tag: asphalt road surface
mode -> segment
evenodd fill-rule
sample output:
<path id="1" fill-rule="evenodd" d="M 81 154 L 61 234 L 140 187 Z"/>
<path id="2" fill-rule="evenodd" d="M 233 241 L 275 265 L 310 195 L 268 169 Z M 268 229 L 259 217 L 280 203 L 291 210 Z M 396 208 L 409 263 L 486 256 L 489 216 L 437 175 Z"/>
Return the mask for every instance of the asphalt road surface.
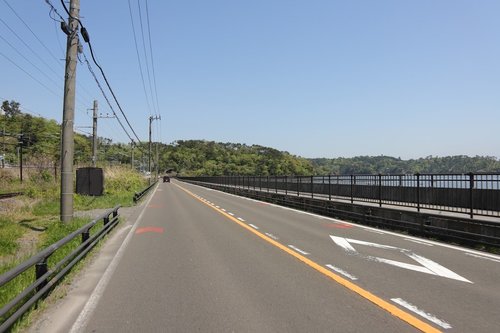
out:
<path id="1" fill-rule="evenodd" d="M 72 332 L 372 332 L 498 332 L 500 320 L 500 256 L 474 251 L 322 217 L 243 198 L 184 183 L 175 181 L 160 184 L 145 204 L 142 213 L 128 230 L 128 234 L 105 273 L 72 326 Z"/>

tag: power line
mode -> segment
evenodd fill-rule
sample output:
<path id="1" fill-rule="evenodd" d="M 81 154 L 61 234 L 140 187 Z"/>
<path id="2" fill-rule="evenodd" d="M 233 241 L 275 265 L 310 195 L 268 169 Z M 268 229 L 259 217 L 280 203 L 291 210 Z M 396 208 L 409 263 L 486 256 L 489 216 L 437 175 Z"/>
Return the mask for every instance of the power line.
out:
<path id="1" fill-rule="evenodd" d="M 149 89 L 151 93 L 151 98 L 153 101 L 153 106 L 152 108 L 156 116 L 157 114 L 158 116 L 154 103 L 153 90 L 152 88 L 151 77 L 149 69 L 149 63 L 146 48 L 146 43 L 144 35 L 144 31 L 142 18 L 142 14 L 140 2 L 142 0 L 137 1 L 138 5 L 139 17 L 141 31 L 142 41 L 142 45 L 144 53 L 145 61 L 146 65 L 146 69 L 148 80 Z"/>
<path id="2" fill-rule="evenodd" d="M 65 10 L 71 18 L 76 19 L 80 23 L 81 29 L 81 33 L 84 40 L 89 46 L 93 62 L 99 69 L 105 81 L 107 86 L 113 97 L 120 111 L 131 130 L 136 138 L 140 143 L 140 140 L 137 135 L 130 123 L 119 103 L 115 94 L 109 83 L 105 74 L 102 68 L 98 63 L 95 58 L 93 49 L 88 32 L 82 23 L 80 19 L 72 17 L 63 0 L 61 0 L 61 4 L 62 4 Z"/>
<path id="3" fill-rule="evenodd" d="M 57 58 L 51 51 L 40 39 L 33 31 L 27 23 L 23 20 L 9 3 L 5 0 L 4 1 L 4 2 L 10 9 L 15 15 L 25 26 L 37 40 L 45 49 L 52 57 L 58 64 L 62 65 Z"/>
<path id="4" fill-rule="evenodd" d="M 40 61 L 44 64 L 56 75 L 58 75 L 58 73 L 46 62 L 41 58 L 39 54 L 32 49 L 13 29 L 2 19 L 0 17 L 0 22 L 2 22 L 12 33 L 13 34 L 22 42 L 24 46 L 30 50 Z"/>
<path id="5" fill-rule="evenodd" d="M 135 28 L 130 0 L 128 0 L 128 4 L 129 8 L 130 18 L 132 26 L 134 41 L 135 48 L 138 61 L 141 78 L 143 88 L 149 113 L 152 114 L 151 111 L 151 107 L 149 101 L 149 97 L 147 93 L 146 88 L 142 66 L 141 60 L 138 49 L 136 33 Z"/>
<path id="6" fill-rule="evenodd" d="M 150 24 L 149 13 L 148 4 L 148 0 L 146 0 L 145 5 L 146 3 L 146 13 L 148 32 L 148 36 L 150 49 L 151 61 L 152 70 L 153 76 L 154 90 L 157 109 L 158 113 L 160 113 L 160 111 L 158 99 L 157 85 L 156 80 L 155 70 L 153 52 L 151 34 Z"/>
<path id="7" fill-rule="evenodd" d="M 95 81 L 99 88 L 108 105 L 119 123 L 122 128 L 126 134 L 132 142 L 134 141 L 126 129 L 117 115 L 102 87 L 93 70 L 84 52 L 83 54 L 84 58 L 87 65 L 87 67 L 92 76 L 94 77 Z"/>
<path id="8" fill-rule="evenodd" d="M 1 57 L 2 56 L 23 72 L 45 88 L 57 97 L 61 98 L 60 97 L 57 93 L 43 83 L 37 79 L 32 75 L 20 66 L 17 64 L 7 56 L 1 52 L 0 53 Z"/>

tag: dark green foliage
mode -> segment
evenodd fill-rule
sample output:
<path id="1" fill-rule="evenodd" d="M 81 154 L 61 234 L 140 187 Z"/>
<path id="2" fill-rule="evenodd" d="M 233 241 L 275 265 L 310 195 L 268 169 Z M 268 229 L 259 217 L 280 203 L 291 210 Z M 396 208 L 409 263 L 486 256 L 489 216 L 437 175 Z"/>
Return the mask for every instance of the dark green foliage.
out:
<path id="1" fill-rule="evenodd" d="M 249 146 L 244 144 L 226 143 L 219 143 L 211 141 L 195 140 L 188 140 L 186 141 L 177 141 L 170 145 L 163 146 L 160 164 L 164 169 L 173 169 L 180 174 L 186 176 L 192 176 L 207 175 L 211 176 L 222 175 L 300 175 L 311 174 L 313 171 L 311 163 L 306 159 L 292 155 L 286 152 L 282 152 L 275 149 L 256 145 Z"/>
<path id="2" fill-rule="evenodd" d="M 471 157 L 460 155 L 462 156 L 435 157 L 429 156 L 425 158 L 406 160 L 398 158 L 383 156 L 369 157 L 371 156 L 363 156 L 351 158 L 341 158 L 327 159 L 323 158 L 311 159 L 316 174 L 376 174 L 380 173 L 385 174 L 404 174 L 427 173 L 441 173 L 500 172 L 500 160 L 494 157 L 480 157 L 482 156 Z"/>

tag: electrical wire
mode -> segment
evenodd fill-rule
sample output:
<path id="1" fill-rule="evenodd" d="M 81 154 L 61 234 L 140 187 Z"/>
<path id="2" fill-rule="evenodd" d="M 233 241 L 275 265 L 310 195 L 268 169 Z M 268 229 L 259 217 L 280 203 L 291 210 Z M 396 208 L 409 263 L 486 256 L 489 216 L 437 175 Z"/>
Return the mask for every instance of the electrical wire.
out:
<path id="1" fill-rule="evenodd" d="M 87 31 L 80 19 L 73 17 L 70 13 L 63 0 L 61 0 L 61 3 L 71 19 L 77 20 L 80 23 L 82 35 L 85 41 L 89 46 L 90 51 L 92 59 L 94 63 L 99 69 L 105 81 L 107 86 L 113 97 L 115 102 L 128 125 L 138 142 L 140 142 L 140 140 L 125 114 L 112 88 L 111 87 L 103 70 L 96 60 L 91 42 Z"/>
<path id="2" fill-rule="evenodd" d="M 139 66 L 140 73 L 143 89 L 145 95 L 147 107 L 149 112 L 150 116 L 152 115 L 151 111 L 151 107 L 149 101 L 149 97 L 147 93 L 146 88 L 142 66 L 141 59 L 139 53 L 135 28 L 130 0 L 128 0 L 128 4 L 129 8 L 130 18 L 132 26 L 134 41 L 135 48 Z"/>
<path id="3" fill-rule="evenodd" d="M 159 105 L 157 87 L 155 71 L 154 60 L 151 35 L 150 22 L 148 4 L 148 0 L 145 1 L 146 7 L 146 13 L 148 32 L 149 46 L 150 48 L 151 62 L 153 77 L 155 99 L 158 113 L 160 113 L 160 109 Z"/>
<path id="4" fill-rule="evenodd" d="M 149 67 L 149 63 L 146 48 L 146 43 L 144 35 L 144 30 L 142 17 L 142 13 L 141 6 L 140 4 L 141 0 L 137 0 L 139 15 L 139 19 L 141 31 L 142 41 L 142 47 L 144 52 L 144 56 L 146 65 L 146 69 L 148 80 L 149 89 L 151 93 L 151 98 L 153 101 L 152 108 L 154 112 L 155 116 L 157 116 L 158 115 L 155 107 L 152 87 L 151 78 Z"/>
<path id="5" fill-rule="evenodd" d="M 93 70 L 91 65 L 86 56 L 84 52 L 83 55 L 89 71 L 93 77 L 107 103 L 123 130 L 132 142 L 134 141 L 122 123 L 120 119 L 117 115 L 115 111 L 103 89 Z"/>
<path id="6" fill-rule="evenodd" d="M 43 83 L 37 79 L 27 71 L 17 64 L 11 59 L 7 56 L 1 52 L 0 53 L 1 57 L 2 56 L 27 75 L 46 89 L 57 97 L 60 98 L 60 95 L 47 86 Z"/>

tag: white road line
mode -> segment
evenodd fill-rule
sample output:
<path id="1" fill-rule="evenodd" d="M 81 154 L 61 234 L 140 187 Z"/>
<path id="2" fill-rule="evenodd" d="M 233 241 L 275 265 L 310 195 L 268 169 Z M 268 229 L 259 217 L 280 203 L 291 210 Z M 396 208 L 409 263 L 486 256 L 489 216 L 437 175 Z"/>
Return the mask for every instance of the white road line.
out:
<path id="1" fill-rule="evenodd" d="M 220 206 L 215 206 L 216 208 L 220 208 Z"/>
<path id="2" fill-rule="evenodd" d="M 325 266 L 336 272 L 352 280 L 357 280 L 357 277 L 354 276 L 341 269 L 330 264 L 328 264 Z"/>
<path id="3" fill-rule="evenodd" d="M 430 246 L 432 247 L 433 245 L 423 241 L 413 240 L 415 239 L 404 238 L 404 240 L 413 242 L 418 244 L 427 245 L 425 246 Z"/>
<path id="4" fill-rule="evenodd" d="M 250 224 L 248 225 L 257 230 L 260 228 L 255 225 L 251 224 Z"/>
<path id="5" fill-rule="evenodd" d="M 266 233 L 268 232 L 264 233 L 269 237 L 275 240 L 276 240 L 280 239 L 276 236 L 270 233 Z"/>
<path id="6" fill-rule="evenodd" d="M 229 215 L 234 216 L 234 213 L 230 212 L 228 212 Z"/>
<path id="7" fill-rule="evenodd" d="M 220 209 L 225 212 L 227 211 L 223 208 Z"/>
<path id="8" fill-rule="evenodd" d="M 298 252 L 304 255 L 309 255 L 310 253 L 304 251 L 298 248 L 293 245 L 289 245 L 287 246 Z"/>
<path id="9" fill-rule="evenodd" d="M 500 260 L 487 257 L 483 256 L 470 253 L 463 253 L 466 255 L 471 256 L 477 258 L 488 260 L 496 262 L 499 262 L 500 264 Z"/>
<path id="10" fill-rule="evenodd" d="M 411 304 L 400 298 L 392 298 L 391 300 L 396 303 L 409 310 L 434 323 L 439 326 L 445 329 L 449 329 L 453 327 L 448 323 L 440 319 L 431 314 L 419 309 L 415 306 Z"/>
<path id="11" fill-rule="evenodd" d="M 369 232 L 379 234 L 384 234 L 384 232 L 374 230 L 370 229 L 362 228 Z"/>
<path id="12" fill-rule="evenodd" d="M 245 221 L 243 218 L 239 217 L 237 217 L 238 220 L 242 222 L 246 222 Z"/>
<path id="13" fill-rule="evenodd" d="M 316 216 L 320 216 L 324 218 L 335 222 L 339 222 L 350 225 L 354 227 L 359 227 L 367 231 L 372 232 L 378 234 L 390 235 L 402 238 L 414 239 L 418 241 L 422 239 L 421 238 L 404 235 L 399 233 L 386 230 L 381 231 L 380 229 L 364 226 L 359 224 L 353 223 L 330 217 L 326 217 L 318 214 L 312 213 L 306 213 L 307 215 Z M 498 255 L 486 253 L 480 251 L 449 244 L 437 242 L 438 241 L 425 240 L 430 244 L 467 253 L 479 255 L 493 259 L 500 260 L 500 256 Z M 221 191 L 215 191 L 221 194 L 235 198 L 249 200 L 258 203 L 264 203 L 272 207 L 278 208 L 295 212 L 303 212 L 293 208 L 285 207 L 275 204 L 260 200 L 251 199 L 233 194 Z M 206 189 L 199 185 L 191 185 L 202 189 Z"/>
<path id="14" fill-rule="evenodd" d="M 112 276 L 125 252 L 125 251 L 145 213 L 146 209 L 145 209 L 149 204 L 153 196 L 150 196 L 147 201 L 142 211 L 135 222 L 110 263 L 97 284 L 92 293 L 89 297 L 78 317 L 72 326 L 69 332 L 72 333 L 83 331 L 92 313 L 96 307 L 106 288 L 110 281 Z"/>

